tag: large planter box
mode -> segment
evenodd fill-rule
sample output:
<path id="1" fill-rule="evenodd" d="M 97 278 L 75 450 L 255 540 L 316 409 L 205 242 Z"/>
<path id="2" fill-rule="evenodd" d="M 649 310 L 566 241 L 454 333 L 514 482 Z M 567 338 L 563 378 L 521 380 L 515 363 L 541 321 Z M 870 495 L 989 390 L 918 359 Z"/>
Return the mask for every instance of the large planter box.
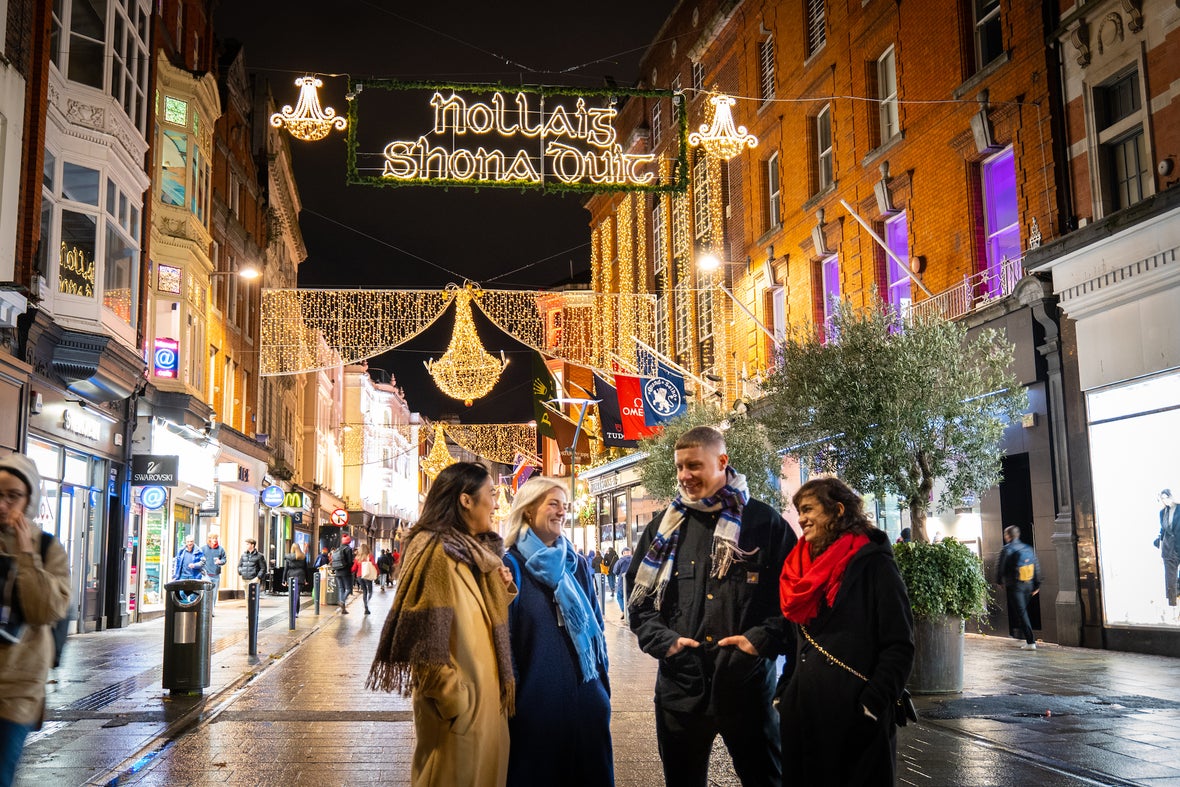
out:
<path id="1" fill-rule="evenodd" d="M 915 694 L 957 693 L 962 691 L 963 675 L 964 618 L 944 615 L 930 617 L 922 616 L 914 619 L 915 658 L 908 684 L 910 691 Z"/>

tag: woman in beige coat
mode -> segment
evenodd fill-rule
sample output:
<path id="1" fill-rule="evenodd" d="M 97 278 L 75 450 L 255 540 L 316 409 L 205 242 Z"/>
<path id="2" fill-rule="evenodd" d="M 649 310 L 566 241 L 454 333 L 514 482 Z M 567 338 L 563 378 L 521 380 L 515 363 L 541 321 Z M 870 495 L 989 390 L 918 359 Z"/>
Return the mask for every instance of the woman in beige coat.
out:
<path id="1" fill-rule="evenodd" d="M 0 458 L 0 558 L 5 565 L 1 605 L 5 620 L 0 648 L 0 785 L 11 784 L 28 732 L 41 727 L 45 706 L 45 682 L 55 654 L 52 624 L 66 616 L 70 598 L 67 558 L 62 546 L 54 539 L 43 535 L 34 522 L 40 502 L 40 477 L 33 462 L 19 453 Z"/>
<path id="2" fill-rule="evenodd" d="M 492 527 L 496 503 L 491 476 L 482 464 L 459 462 L 444 469 L 432 485 L 421 514 L 404 547 L 400 582 L 366 686 L 412 694 L 416 736 L 410 783 L 416 787 L 499 787 L 506 782 L 509 743 L 507 719 L 513 711 L 514 683 L 507 625 L 507 608 L 516 591 L 510 571 L 502 565 L 503 543 Z"/>

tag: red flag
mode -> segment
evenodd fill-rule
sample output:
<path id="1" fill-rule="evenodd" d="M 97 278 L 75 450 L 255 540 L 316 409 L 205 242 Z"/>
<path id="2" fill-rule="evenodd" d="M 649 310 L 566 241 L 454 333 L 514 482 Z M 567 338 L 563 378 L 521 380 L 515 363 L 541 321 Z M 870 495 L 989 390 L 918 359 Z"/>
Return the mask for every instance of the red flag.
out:
<path id="1" fill-rule="evenodd" d="M 642 378 L 636 376 L 615 374 L 614 378 L 624 436 L 628 440 L 634 440 L 646 438 L 658 433 L 661 427 L 650 427 L 646 425 L 642 392 Z"/>

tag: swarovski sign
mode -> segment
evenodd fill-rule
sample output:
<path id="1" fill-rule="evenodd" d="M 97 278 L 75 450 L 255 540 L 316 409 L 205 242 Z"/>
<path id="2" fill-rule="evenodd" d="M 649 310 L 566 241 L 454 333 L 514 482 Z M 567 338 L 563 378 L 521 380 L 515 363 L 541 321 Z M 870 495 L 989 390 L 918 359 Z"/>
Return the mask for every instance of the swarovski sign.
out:
<path id="1" fill-rule="evenodd" d="M 177 487 L 177 481 L 179 457 L 174 455 L 133 455 L 131 467 L 131 485 L 155 485 L 167 487 Z"/>

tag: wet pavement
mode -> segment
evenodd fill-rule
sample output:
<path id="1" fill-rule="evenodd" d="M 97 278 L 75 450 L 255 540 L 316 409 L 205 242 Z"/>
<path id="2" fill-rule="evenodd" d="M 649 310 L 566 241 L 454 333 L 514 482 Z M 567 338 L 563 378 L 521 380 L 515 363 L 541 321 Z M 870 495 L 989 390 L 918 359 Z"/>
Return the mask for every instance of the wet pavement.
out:
<path id="1" fill-rule="evenodd" d="M 285 597 L 263 596 L 257 657 L 248 656 L 244 602 L 220 602 L 213 624 L 212 684 L 201 697 L 174 696 L 161 688 L 163 623 L 157 620 L 124 629 L 72 637 L 49 693 L 49 722 L 31 737 L 17 775 L 17 785 L 117 784 L 198 785 L 408 784 L 413 730 L 409 699 L 364 691 L 363 682 L 393 594 L 377 592 L 368 617 L 354 596 L 347 617 L 326 606 L 317 618 L 306 600 L 294 631 L 289 631 Z M 1042 645 L 1034 652 L 1018 650 L 1015 641 L 969 635 L 967 641 L 963 694 L 916 698 L 923 720 L 899 731 L 899 785 L 1180 785 L 1180 659 Z M 606 611 L 613 695 L 612 729 L 618 785 L 650 787 L 662 783 L 651 701 L 656 662 L 640 652 L 611 602 Z M 711 764 L 712 784 L 739 785 L 720 740 Z"/>

